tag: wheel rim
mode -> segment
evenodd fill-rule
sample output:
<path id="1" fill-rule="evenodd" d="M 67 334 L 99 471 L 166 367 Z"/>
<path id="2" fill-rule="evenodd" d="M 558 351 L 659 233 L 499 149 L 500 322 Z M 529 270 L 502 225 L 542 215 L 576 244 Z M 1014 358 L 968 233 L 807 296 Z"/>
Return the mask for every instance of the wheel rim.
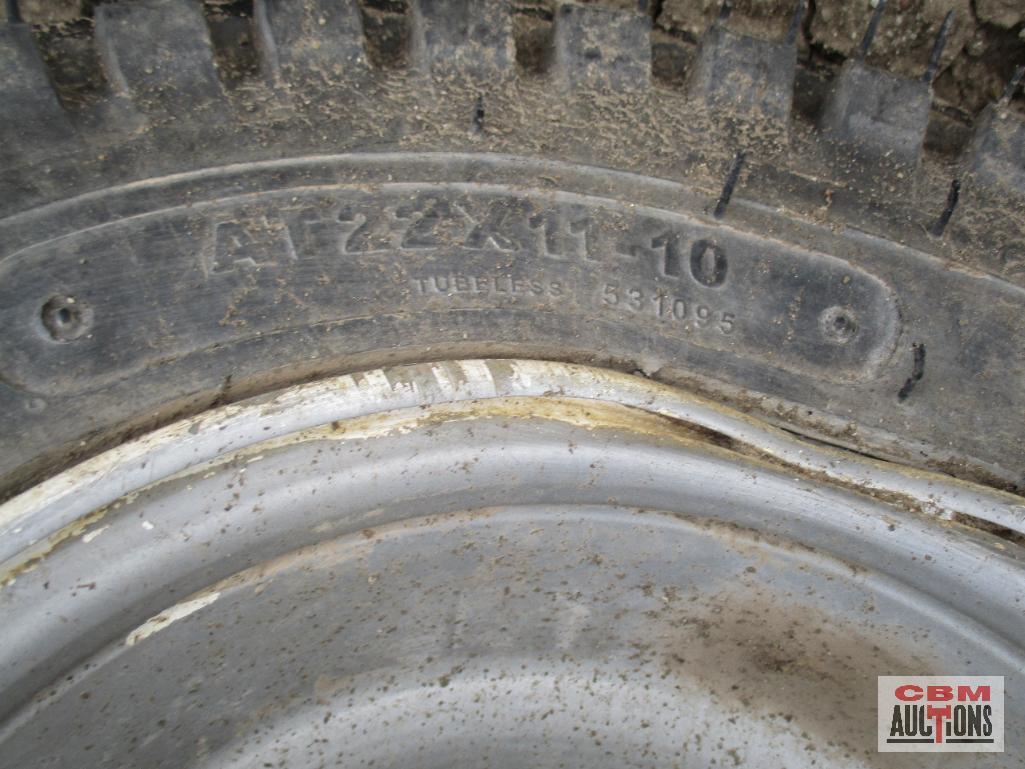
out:
<path id="1" fill-rule="evenodd" d="M 648 381 L 588 368 L 526 361 L 467 361 L 402 367 L 315 383 L 196 417 L 55 478 L 0 509 L 7 547 L 0 670 L 8 717 L 0 738 L 11 765 L 58 765 L 85 754 L 93 765 L 532 765 L 777 765 L 896 766 L 905 757 L 875 754 L 875 676 L 909 674 L 1015 675 L 1025 667 L 1022 570 L 1018 546 L 945 519 L 957 513 L 1015 524 L 1015 498 L 806 445 L 737 414 Z M 1006 694 L 1008 723 L 1022 712 L 1011 685 Z M 881 490 L 920 510 L 881 503 Z"/>

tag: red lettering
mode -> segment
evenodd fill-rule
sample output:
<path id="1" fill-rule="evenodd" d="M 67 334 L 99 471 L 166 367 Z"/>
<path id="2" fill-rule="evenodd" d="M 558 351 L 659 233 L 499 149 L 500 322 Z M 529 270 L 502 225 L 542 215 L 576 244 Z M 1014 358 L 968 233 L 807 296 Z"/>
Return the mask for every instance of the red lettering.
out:
<path id="1" fill-rule="evenodd" d="M 943 722 L 944 718 L 949 719 L 951 716 L 951 706 L 937 707 L 928 704 L 927 709 L 927 718 L 932 719 L 935 724 L 934 730 L 935 736 L 935 743 L 943 743 Z M 949 687 L 929 687 L 930 689 L 935 688 L 945 688 L 949 689 Z"/>
<path id="2" fill-rule="evenodd" d="M 922 688 L 916 685 L 901 685 L 895 691 L 895 695 L 898 700 L 909 702 L 919 701 L 922 697 Z"/>
<path id="3" fill-rule="evenodd" d="M 965 685 L 958 685 L 958 701 L 990 701 L 990 686 L 986 685 L 981 685 L 975 688 Z"/>
<path id="4" fill-rule="evenodd" d="M 927 699 L 930 701 L 949 701 L 954 699 L 954 693 L 952 687 L 944 685 L 927 686 Z"/>

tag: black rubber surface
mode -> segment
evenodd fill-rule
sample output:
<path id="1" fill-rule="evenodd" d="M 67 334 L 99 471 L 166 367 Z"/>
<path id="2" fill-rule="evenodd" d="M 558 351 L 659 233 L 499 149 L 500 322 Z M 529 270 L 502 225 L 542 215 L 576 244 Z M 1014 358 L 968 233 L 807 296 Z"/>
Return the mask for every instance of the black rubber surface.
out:
<path id="1" fill-rule="evenodd" d="M 1025 477 L 1025 215 L 1025 124 L 1004 102 L 978 116 L 972 140 L 956 159 L 922 151 L 930 119 L 931 85 L 847 61 L 810 116 L 793 106 L 798 69 L 793 38 L 757 41 L 716 23 L 696 48 L 682 88 L 653 79 L 649 12 L 564 4 L 555 13 L 541 71 L 519 67 L 509 8 L 497 0 L 418 0 L 387 62 L 366 41 L 367 10 L 350 2 L 257 0 L 238 37 L 213 43 L 201 6 L 184 0 L 143 0 L 97 6 L 82 93 L 51 87 L 68 75 L 69 62 L 42 61 L 32 27 L 13 21 L 0 29 L 0 161 L 0 322 L 0 478 L 8 493 L 134 432 L 209 405 L 314 376 L 401 361 L 477 355 L 557 358 L 610 365 L 708 392 L 801 432 L 863 451 L 1017 489 Z M 253 63 L 242 75 L 225 67 L 230 56 Z"/>

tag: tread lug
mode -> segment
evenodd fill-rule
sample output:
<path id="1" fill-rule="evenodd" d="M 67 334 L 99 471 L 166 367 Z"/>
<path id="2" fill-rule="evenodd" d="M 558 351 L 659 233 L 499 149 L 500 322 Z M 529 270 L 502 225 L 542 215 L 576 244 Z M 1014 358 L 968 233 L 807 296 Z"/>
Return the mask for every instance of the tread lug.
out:
<path id="1" fill-rule="evenodd" d="M 931 87 L 927 83 L 898 76 L 868 67 L 860 61 L 851 59 L 845 62 L 830 91 L 821 120 L 821 128 L 832 143 L 837 159 L 852 173 L 871 174 L 908 171 L 917 167 L 927 127 L 932 98 Z"/>
<path id="2" fill-rule="evenodd" d="M 255 0 L 254 17 L 257 41 L 269 80 L 277 82 L 284 80 L 296 81 L 309 79 L 317 74 L 330 80 L 367 69 L 362 20 L 357 4 L 351 0 Z"/>
<path id="3" fill-rule="evenodd" d="M 132 3 L 100 5 L 96 10 L 95 23 L 98 52 L 109 82 L 116 93 L 133 99 L 140 111 L 174 113 L 182 109 L 213 105 L 224 99 L 216 68 L 207 27 L 199 4 L 186 0 L 140 0 Z"/>
<path id="4" fill-rule="evenodd" d="M 757 120 L 785 130 L 789 122 L 793 95 L 794 76 L 796 65 L 796 49 L 794 45 L 760 39 L 732 32 L 717 23 L 709 28 L 700 44 L 688 85 L 689 93 L 710 107 L 731 109 L 750 119 Z"/>
<path id="5" fill-rule="evenodd" d="M 643 13 L 580 5 L 567 4 L 559 7 L 555 19 L 555 66 L 559 77 L 569 88 L 586 87 L 607 88 L 615 90 L 639 90 L 649 86 L 651 67 L 651 18 Z"/>
<path id="6" fill-rule="evenodd" d="M 412 60 L 419 71 L 432 73 L 459 72 L 481 77 L 510 76 L 515 72 L 515 45 L 512 30 L 512 17 L 508 0 L 413 0 L 411 4 L 412 20 Z"/>
<path id="7" fill-rule="evenodd" d="M 957 171 L 961 188 L 960 200 L 952 217 L 950 230 L 964 252 L 984 268 L 1021 285 L 1025 276 L 1025 121 L 1003 103 L 988 105 L 979 116 L 971 140 L 960 158 Z"/>
<path id="8" fill-rule="evenodd" d="M 999 105 L 990 105 L 983 112 L 978 120 L 976 129 L 962 159 L 962 167 L 977 185 L 1011 192 L 1025 198 L 1025 123 L 1020 116 Z"/>
<path id="9" fill-rule="evenodd" d="M 70 140 L 75 134 L 51 84 L 36 45 L 29 25 L 13 23 L 0 27 L 0 98 L 3 104 L 3 115 L 0 119 L 0 142 L 4 148 L 0 151 L 6 157 L 16 157 L 21 154 Z"/>

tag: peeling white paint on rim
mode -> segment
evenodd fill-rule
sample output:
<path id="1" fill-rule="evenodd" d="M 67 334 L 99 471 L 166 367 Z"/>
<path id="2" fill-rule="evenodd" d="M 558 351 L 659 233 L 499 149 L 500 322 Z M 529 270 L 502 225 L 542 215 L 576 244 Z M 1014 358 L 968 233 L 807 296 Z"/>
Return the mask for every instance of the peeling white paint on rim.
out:
<path id="1" fill-rule="evenodd" d="M 109 528 L 109 524 L 108 524 L 88 532 L 82 536 L 82 543 L 88 543 L 92 541 L 102 534 L 103 532 Z"/>
<path id="2" fill-rule="evenodd" d="M 911 469 L 805 441 L 717 403 L 670 386 L 618 372 L 580 365 L 530 360 L 469 360 L 408 365 L 328 378 L 220 408 L 181 421 L 103 453 L 44 482 L 0 506 L 0 564 L 63 527 L 150 484 L 254 444 L 353 417 L 444 403 L 505 397 L 566 397 L 618 403 L 719 433 L 783 465 L 857 490 L 896 495 L 944 519 L 962 514 L 1025 534 L 1025 505 L 1020 497 L 932 472 Z"/>
<path id="3" fill-rule="evenodd" d="M 186 617 L 215 602 L 220 597 L 220 592 L 212 592 L 175 605 L 152 617 L 129 634 L 125 640 L 125 646 L 133 646 L 169 626 L 173 623 Z"/>

